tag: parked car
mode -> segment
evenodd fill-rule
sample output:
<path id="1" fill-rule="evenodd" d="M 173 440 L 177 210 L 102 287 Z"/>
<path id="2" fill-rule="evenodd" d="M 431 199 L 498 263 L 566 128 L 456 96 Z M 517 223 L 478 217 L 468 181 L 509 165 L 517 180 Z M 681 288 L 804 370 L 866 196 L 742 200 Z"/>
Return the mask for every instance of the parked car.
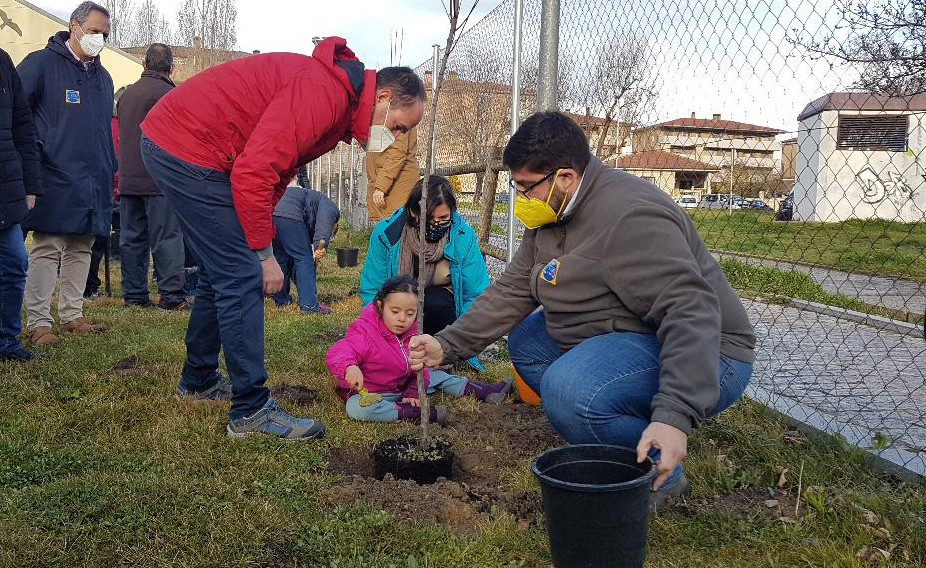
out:
<path id="1" fill-rule="evenodd" d="M 780 206 L 775 218 L 776 221 L 789 221 L 793 220 L 793 191 L 790 191 L 781 201 Z"/>
<path id="2" fill-rule="evenodd" d="M 693 196 L 682 195 L 675 201 L 680 207 L 685 208 L 698 208 L 698 200 Z"/>
<path id="3" fill-rule="evenodd" d="M 702 196 L 701 200 L 698 204 L 698 208 L 703 209 L 714 209 L 718 210 L 729 209 L 729 203 L 730 195 L 725 193 L 723 194 L 706 194 Z M 733 209 L 742 209 L 743 207 L 742 203 L 744 199 L 741 195 L 733 194 Z"/>
<path id="4" fill-rule="evenodd" d="M 756 200 L 749 201 L 749 208 L 753 210 L 760 211 L 773 211 L 772 207 L 771 207 L 765 202 L 761 200 Z"/>

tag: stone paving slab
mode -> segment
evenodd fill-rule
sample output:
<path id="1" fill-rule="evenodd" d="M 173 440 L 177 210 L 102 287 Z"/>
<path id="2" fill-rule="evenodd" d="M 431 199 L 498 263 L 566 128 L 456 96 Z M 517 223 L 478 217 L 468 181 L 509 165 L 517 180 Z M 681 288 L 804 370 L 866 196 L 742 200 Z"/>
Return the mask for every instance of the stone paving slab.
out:
<path id="1" fill-rule="evenodd" d="M 893 447 L 926 456 L 926 341 L 829 316 L 782 306 L 746 301 L 745 305 L 756 328 L 758 342 L 753 384 L 780 398 L 775 406 L 787 408 L 788 400 L 811 407 L 824 418 L 828 417 L 869 431 L 871 436 L 879 432 L 885 435 Z"/>

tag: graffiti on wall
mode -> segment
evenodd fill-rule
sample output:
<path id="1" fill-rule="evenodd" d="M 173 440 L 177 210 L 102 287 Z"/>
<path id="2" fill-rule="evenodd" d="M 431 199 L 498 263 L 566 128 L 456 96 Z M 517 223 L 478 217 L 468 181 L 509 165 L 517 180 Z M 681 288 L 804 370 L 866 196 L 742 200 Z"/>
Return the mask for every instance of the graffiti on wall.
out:
<path id="1" fill-rule="evenodd" d="M 863 189 L 862 198 L 864 202 L 872 204 L 878 203 L 890 197 L 894 197 L 898 200 L 908 200 L 914 197 L 913 189 L 906 182 L 901 174 L 897 172 L 887 172 L 887 180 L 884 180 L 869 166 L 859 172 L 856 176 Z"/>

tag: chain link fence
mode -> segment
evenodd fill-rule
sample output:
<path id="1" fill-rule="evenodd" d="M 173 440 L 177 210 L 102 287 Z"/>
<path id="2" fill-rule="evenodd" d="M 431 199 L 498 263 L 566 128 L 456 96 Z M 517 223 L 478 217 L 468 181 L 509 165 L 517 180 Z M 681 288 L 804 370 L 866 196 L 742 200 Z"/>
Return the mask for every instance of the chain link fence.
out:
<path id="1" fill-rule="evenodd" d="M 572 0 L 561 3 L 557 102 L 587 134 L 592 152 L 604 162 L 650 181 L 686 208 L 745 302 L 759 337 L 757 365 L 749 396 L 803 424 L 835 435 L 882 458 L 883 465 L 926 477 L 926 345 L 923 326 L 926 293 L 926 94 L 922 26 L 926 13 L 923 0 L 861 2 L 691 0 Z M 436 165 L 438 173 L 450 176 L 459 193 L 461 214 L 476 229 L 493 277 L 504 270 L 508 226 L 507 177 L 500 160 L 510 129 L 515 0 L 505 0 L 464 34 L 451 56 L 441 90 L 437 124 Z M 523 0 L 521 119 L 537 106 L 542 0 Z M 415 69 L 430 87 L 434 62 L 427 60 Z M 427 140 L 428 116 L 420 127 L 420 140 Z M 426 149 L 421 144 L 419 163 L 424 168 Z M 356 190 L 359 207 L 364 191 Z"/>

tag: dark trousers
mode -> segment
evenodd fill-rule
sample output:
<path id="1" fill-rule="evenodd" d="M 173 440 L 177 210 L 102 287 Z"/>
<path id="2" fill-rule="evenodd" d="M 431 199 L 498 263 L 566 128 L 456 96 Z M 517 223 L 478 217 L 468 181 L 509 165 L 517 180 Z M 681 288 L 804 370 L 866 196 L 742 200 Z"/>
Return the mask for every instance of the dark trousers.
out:
<path id="1" fill-rule="evenodd" d="M 23 234 L 19 224 L 15 224 L 5 229 L 0 229 L 0 356 L 9 354 L 18 349 L 20 345 L 18 337 L 21 331 L 21 312 L 23 301 L 28 264 L 28 257 L 22 237 Z"/>
<path id="2" fill-rule="evenodd" d="M 112 216 L 112 231 L 110 237 L 96 237 L 94 243 L 91 248 L 91 259 L 89 271 L 84 293 L 84 297 L 89 297 L 98 292 L 102 283 L 99 272 L 101 262 L 104 258 L 107 246 L 110 246 L 110 261 L 119 261 L 121 251 L 119 245 L 120 234 L 121 230 L 120 215 L 118 208 L 114 208 Z"/>
<path id="3" fill-rule="evenodd" d="M 425 289 L 424 314 L 424 320 L 423 325 L 425 334 L 431 335 L 435 335 L 451 324 L 456 320 L 455 301 L 453 293 L 448 288 L 432 286 Z"/>
<path id="4" fill-rule="evenodd" d="M 171 206 L 163 195 L 151 196 L 138 196 L 122 195 L 120 206 L 122 220 L 121 245 L 121 270 L 123 297 L 129 303 L 147 303 L 149 299 L 149 286 L 148 281 L 149 257 L 153 257 L 154 275 L 160 296 L 171 305 L 185 300 L 184 285 L 184 244 L 179 222 Z"/>
<path id="5" fill-rule="evenodd" d="M 266 404 L 270 392 L 265 386 L 267 376 L 264 366 L 264 314 L 262 269 L 255 253 L 249 249 L 233 203 L 229 177 L 222 172 L 193 165 L 174 157 L 143 136 L 141 144 L 143 161 L 150 174 L 175 211 L 188 245 L 200 262 L 199 281 L 186 336 L 187 357 L 179 385 L 193 392 L 209 388 L 215 383 L 219 351 L 223 350 L 233 393 L 230 415 L 231 420 L 252 415 Z"/>
<path id="6" fill-rule="evenodd" d="M 309 309 L 318 307 L 319 303 L 317 296 L 316 281 L 316 270 L 312 247 L 312 237 L 309 233 L 307 225 L 303 221 L 278 217 L 273 217 L 273 222 L 276 229 L 276 235 L 273 245 L 274 254 L 280 266 L 284 276 L 283 286 L 280 292 L 272 296 L 278 306 L 292 303 L 290 292 L 290 281 L 294 278 L 298 295 L 299 309 Z"/>

